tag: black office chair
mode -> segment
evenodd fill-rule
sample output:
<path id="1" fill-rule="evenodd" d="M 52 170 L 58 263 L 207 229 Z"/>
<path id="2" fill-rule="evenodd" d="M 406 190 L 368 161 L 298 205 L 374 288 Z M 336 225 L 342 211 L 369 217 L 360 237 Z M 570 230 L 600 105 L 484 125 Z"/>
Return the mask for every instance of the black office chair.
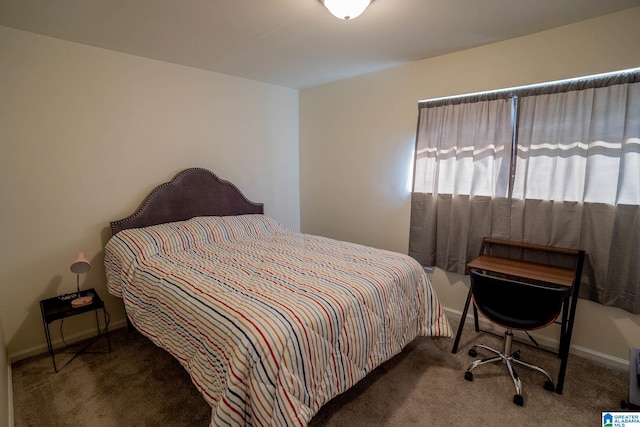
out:
<path id="1" fill-rule="evenodd" d="M 544 385 L 545 390 L 554 391 L 555 386 L 552 379 L 543 368 L 521 360 L 519 350 L 512 353 L 513 330 L 521 330 L 526 331 L 542 328 L 554 322 L 561 312 L 563 303 L 570 293 L 572 288 L 566 286 L 558 287 L 550 285 L 530 283 L 499 277 L 493 276 L 476 269 L 470 269 L 471 291 L 474 303 L 479 312 L 491 322 L 506 328 L 504 346 L 504 350 L 501 352 L 485 345 L 480 344 L 473 347 L 469 350 L 469 355 L 473 357 L 477 356 L 476 348 L 481 348 L 495 355 L 474 361 L 465 372 L 465 379 L 469 381 L 474 380 L 472 370 L 483 364 L 501 361 L 505 363 L 513 380 L 516 390 L 513 400 L 515 404 L 522 406 L 524 402 L 522 394 L 522 384 L 513 365 L 515 363 L 537 371 L 545 375 L 547 379 Z"/>

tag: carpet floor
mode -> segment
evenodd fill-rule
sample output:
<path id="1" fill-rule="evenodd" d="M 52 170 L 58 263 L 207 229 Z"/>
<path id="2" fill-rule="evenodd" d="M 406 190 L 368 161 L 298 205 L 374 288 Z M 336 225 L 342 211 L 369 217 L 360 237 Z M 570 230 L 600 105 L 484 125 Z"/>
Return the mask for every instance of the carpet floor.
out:
<path id="1" fill-rule="evenodd" d="M 523 368 L 517 369 L 523 382 L 524 407 L 517 406 L 512 401 L 514 390 L 513 384 L 503 364 L 486 365 L 474 370 L 474 382 L 464 381 L 464 372 L 472 359 L 466 352 L 474 343 L 481 342 L 499 349 L 503 339 L 486 334 L 474 334 L 469 327 L 465 329 L 458 354 L 451 354 L 453 340 L 448 338 L 418 338 L 408 345 L 403 352 L 378 368 L 350 390 L 327 403 L 311 421 L 310 426 L 490 426 L 502 424 L 514 426 L 601 426 L 602 411 L 620 411 L 620 403 L 628 395 L 628 371 L 604 366 L 576 356 L 570 356 L 563 395 L 543 390 L 544 378 L 538 373 Z M 177 361 L 137 332 L 120 329 L 110 333 L 112 352 L 97 353 L 106 349 L 106 339 L 100 338 L 89 348 L 96 353 L 81 354 L 55 374 L 49 354 L 40 355 L 12 364 L 15 427 L 89 426 L 93 427 L 150 426 L 208 426 L 211 410 L 191 382 L 189 376 Z M 545 367 L 555 380 L 559 367 L 559 359 L 547 352 L 518 345 L 522 350 L 522 358 Z M 59 368 L 72 358 L 70 354 L 56 353 Z"/>

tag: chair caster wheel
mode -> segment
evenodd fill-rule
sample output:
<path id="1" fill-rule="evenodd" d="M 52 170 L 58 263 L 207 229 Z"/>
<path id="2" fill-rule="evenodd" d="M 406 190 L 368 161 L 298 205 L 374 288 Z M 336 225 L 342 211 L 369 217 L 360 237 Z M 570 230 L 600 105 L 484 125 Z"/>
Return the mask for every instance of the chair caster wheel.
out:
<path id="1" fill-rule="evenodd" d="M 473 381 L 473 373 L 469 371 L 466 371 L 464 377 L 465 380 L 469 381 Z"/>
<path id="2" fill-rule="evenodd" d="M 523 396 L 521 395 L 514 395 L 513 400 L 514 403 L 519 406 L 523 406 L 524 402 Z"/>
<path id="3" fill-rule="evenodd" d="M 515 359 L 520 360 L 521 356 L 520 354 L 520 350 L 517 350 L 517 351 L 513 353 L 512 357 Z"/>
<path id="4" fill-rule="evenodd" d="M 468 355 L 472 357 L 476 357 L 477 356 L 477 352 L 475 348 L 471 348 L 468 352 Z"/>
<path id="5" fill-rule="evenodd" d="M 545 380 L 544 386 L 543 386 L 545 390 L 553 392 L 555 389 L 554 383 L 552 381 L 548 380 L 546 382 Z"/>

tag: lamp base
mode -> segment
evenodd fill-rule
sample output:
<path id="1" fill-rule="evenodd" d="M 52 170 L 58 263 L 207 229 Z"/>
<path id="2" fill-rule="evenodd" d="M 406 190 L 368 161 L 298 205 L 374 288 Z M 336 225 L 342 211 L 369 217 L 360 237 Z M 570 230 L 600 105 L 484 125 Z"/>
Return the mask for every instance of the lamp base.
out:
<path id="1" fill-rule="evenodd" d="M 79 307 L 91 304 L 93 300 L 92 296 L 83 296 L 75 299 L 71 301 L 72 308 L 73 307 Z"/>

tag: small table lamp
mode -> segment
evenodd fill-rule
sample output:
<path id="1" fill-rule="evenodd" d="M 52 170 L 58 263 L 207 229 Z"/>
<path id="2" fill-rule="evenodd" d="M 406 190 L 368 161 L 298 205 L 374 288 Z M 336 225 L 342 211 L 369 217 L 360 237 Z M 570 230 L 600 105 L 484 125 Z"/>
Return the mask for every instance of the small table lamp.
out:
<path id="1" fill-rule="evenodd" d="M 79 275 L 87 272 L 90 270 L 91 266 L 88 260 L 85 258 L 84 253 L 80 252 L 70 267 L 71 272 L 75 273 L 77 277 L 77 294 L 76 298 L 71 301 L 72 307 L 78 307 L 91 304 L 93 299 L 92 296 L 81 296 L 79 286 Z"/>

